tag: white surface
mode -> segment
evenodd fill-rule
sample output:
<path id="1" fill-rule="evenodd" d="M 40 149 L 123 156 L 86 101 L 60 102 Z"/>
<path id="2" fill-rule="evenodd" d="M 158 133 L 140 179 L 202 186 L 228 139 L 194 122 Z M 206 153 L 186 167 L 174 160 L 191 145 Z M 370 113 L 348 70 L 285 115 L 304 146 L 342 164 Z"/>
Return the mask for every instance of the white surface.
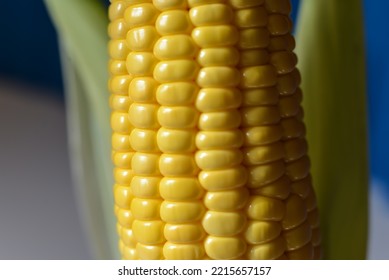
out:
<path id="1" fill-rule="evenodd" d="M 369 245 L 368 258 L 376 260 L 389 260 L 389 195 L 382 192 L 383 186 L 378 182 L 373 180 L 372 187 L 370 197 L 370 220 Z"/>
<path id="2" fill-rule="evenodd" d="M 79 221 L 72 190 L 67 152 L 66 127 L 64 107 L 62 103 L 37 89 L 11 83 L 0 80 L 0 259 L 86 259 L 90 258 Z"/>

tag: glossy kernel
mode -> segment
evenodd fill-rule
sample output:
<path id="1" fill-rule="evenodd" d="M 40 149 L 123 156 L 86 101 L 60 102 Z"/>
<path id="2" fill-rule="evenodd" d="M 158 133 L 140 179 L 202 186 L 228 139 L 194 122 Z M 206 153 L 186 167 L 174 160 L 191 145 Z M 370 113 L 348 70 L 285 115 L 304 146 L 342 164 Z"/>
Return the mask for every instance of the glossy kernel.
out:
<path id="1" fill-rule="evenodd" d="M 192 155 L 190 154 L 187 155 L 183 154 L 162 154 L 160 158 L 159 165 L 160 171 L 162 175 L 167 176 L 195 176 L 198 172 L 198 168 Z"/>
<path id="2" fill-rule="evenodd" d="M 190 10 L 190 18 L 194 25 L 196 26 L 219 25 L 226 24 L 230 23 L 233 19 L 234 15 L 232 9 L 228 6 L 224 4 L 210 4 L 208 5 L 198 6 Z"/>
<path id="3" fill-rule="evenodd" d="M 195 145 L 195 141 L 196 131 L 191 129 L 184 130 L 182 129 L 172 129 L 160 128 L 158 132 L 157 137 L 158 146 L 161 151 L 165 153 L 179 153 L 192 152 L 196 149 Z"/>
<path id="4" fill-rule="evenodd" d="M 243 186 L 247 181 L 247 171 L 243 166 L 239 165 L 239 166 L 232 168 L 219 170 L 207 171 L 201 171 L 199 174 L 199 181 L 204 188 L 209 191 L 215 191 L 228 190 L 238 188 Z"/>
<path id="5" fill-rule="evenodd" d="M 130 210 L 129 209 L 119 208 L 119 209 L 116 215 L 118 222 L 122 227 L 128 228 L 132 227 L 132 224 L 134 220 L 134 218 Z"/>
<path id="6" fill-rule="evenodd" d="M 197 92 L 198 88 L 194 83 L 190 82 L 175 82 L 171 83 L 165 83 L 159 86 L 157 90 L 156 96 L 159 103 L 165 105 L 170 106 L 185 105 L 189 105 L 193 103 L 196 97 Z"/>
<path id="7" fill-rule="evenodd" d="M 196 63 L 192 60 L 174 60 L 170 61 L 165 61 L 159 62 L 156 66 L 154 70 L 154 77 L 158 82 L 163 83 L 167 83 L 187 81 L 193 81 L 196 76 L 198 71 L 198 67 Z"/>
<path id="8" fill-rule="evenodd" d="M 179 9 L 186 9 L 187 7 L 187 1 L 185 0 L 153 0 L 153 4 L 154 4 L 156 8 L 162 11 L 166 10 Z"/>
<path id="9" fill-rule="evenodd" d="M 199 149 L 203 150 L 216 149 L 221 149 L 240 148 L 243 143 L 243 133 L 239 130 L 230 130 L 228 131 L 201 131 L 197 133 L 196 138 L 196 145 Z"/>
<path id="10" fill-rule="evenodd" d="M 201 224 L 200 223 L 196 223 L 194 224 L 166 224 L 164 230 L 164 234 L 167 240 L 171 242 L 178 243 L 187 243 L 198 242 L 202 240 L 204 238 L 205 234 L 204 230 Z"/>
<path id="11" fill-rule="evenodd" d="M 254 88 L 246 89 L 242 90 L 243 100 L 243 105 L 248 106 L 274 105 L 280 104 L 279 103 L 279 95 L 277 90 L 276 87 L 262 87 L 260 88 Z"/>
<path id="12" fill-rule="evenodd" d="M 280 113 L 283 118 L 286 118 L 295 116 L 298 114 L 300 107 L 300 103 L 297 97 L 297 95 L 296 93 L 290 96 L 284 96 L 280 98 L 279 106 L 280 110 Z"/>
<path id="13" fill-rule="evenodd" d="M 283 235 L 286 241 L 287 246 L 287 250 L 295 250 L 300 248 L 307 244 L 311 239 L 312 235 L 312 231 L 308 221 L 305 221 L 304 223 L 295 228 L 283 232 Z"/>
<path id="14" fill-rule="evenodd" d="M 128 112 L 129 107 L 131 103 L 131 102 L 130 98 L 126 96 L 116 95 L 112 94 L 111 96 L 110 94 L 110 108 L 113 110 L 124 112 Z"/>
<path id="15" fill-rule="evenodd" d="M 270 61 L 272 65 L 276 68 L 278 74 L 285 74 L 291 72 L 295 67 L 297 63 L 297 57 L 293 52 L 287 51 L 283 51 L 279 52 L 273 52 L 271 55 Z"/>
<path id="16" fill-rule="evenodd" d="M 122 60 L 110 59 L 108 67 L 110 74 L 114 76 L 121 75 L 126 75 L 127 73 L 126 64 L 125 66 L 125 61 Z M 113 78 L 112 76 L 111 79 Z"/>
<path id="17" fill-rule="evenodd" d="M 121 208 L 124 208 L 129 209 L 132 201 L 133 199 L 134 198 L 130 187 L 128 186 L 119 185 L 115 185 L 114 188 L 114 192 L 115 204 Z"/>
<path id="18" fill-rule="evenodd" d="M 275 181 L 260 187 L 251 190 L 251 194 L 260 195 L 283 200 L 287 198 L 291 192 L 291 186 L 290 188 L 291 183 L 289 178 L 287 176 L 283 176 L 281 177 Z"/>
<path id="19" fill-rule="evenodd" d="M 264 65 L 266 66 L 256 66 L 244 68 L 241 71 L 242 78 L 241 82 L 241 86 L 244 88 L 270 87 L 276 85 L 277 81 L 277 74 L 274 67 L 273 67 L 269 65 Z"/>
<path id="20" fill-rule="evenodd" d="M 270 14 L 268 17 L 268 29 L 271 35 L 276 36 L 287 34 L 291 29 L 291 25 L 287 17 L 283 15 L 279 14 Z"/>
<path id="21" fill-rule="evenodd" d="M 112 147 L 114 151 L 120 151 L 124 152 L 133 151 L 133 150 L 130 143 L 130 138 L 128 134 L 125 134 L 113 132 L 112 135 Z"/>
<path id="22" fill-rule="evenodd" d="M 240 81 L 240 74 L 238 70 L 233 67 L 219 66 L 214 66 L 210 67 L 205 67 L 201 69 L 199 73 L 197 78 L 197 82 L 200 87 L 234 87 L 238 85 Z"/>
<path id="23" fill-rule="evenodd" d="M 140 27 L 134 28 L 129 30 L 126 37 L 127 43 L 129 47 L 130 50 L 135 51 L 152 51 L 153 49 L 154 44 L 157 40 L 159 36 L 154 26 L 142 26 Z"/>
<path id="24" fill-rule="evenodd" d="M 291 188 L 292 192 L 296 194 L 302 198 L 305 199 L 308 195 L 312 186 L 312 179 L 310 175 L 308 175 L 308 176 L 300 180 L 296 181 L 291 184 Z"/>
<path id="25" fill-rule="evenodd" d="M 294 228 L 298 226 L 305 221 L 305 220 L 307 216 L 307 210 L 303 199 L 296 195 L 291 195 L 285 202 L 286 209 L 286 213 L 285 217 L 282 222 L 282 225 L 284 229 L 290 229 Z"/>
<path id="26" fill-rule="evenodd" d="M 110 38 L 113 39 L 120 39 L 125 38 L 128 30 L 125 21 L 122 19 L 117 19 L 117 20 L 110 22 L 108 26 L 108 33 Z"/>
<path id="27" fill-rule="evenodd" d="M 245 232 L 245 237 L 246 241 L 250 244 L 262 244 L 270 241 L 273 240 L 279 236 L 282 230 L 282 228 L 279 222 L 263 221 L 250 221 Z"/>
<path id="28" fill-rule="evenodd" d="M 257 6 L 261 5 L 266 1 L 262 0 L 228 0 L 228 1 L 234 8 L 239 9 L 248 8 Z"/>
<path id="29" fill-rule="evenodd" d="M 113 130 L 113 131 L 121 133 L 129 133 L 130 131 L 131 126 L 130 121 L 127 114 L 125 113 L 113 112 L 111 115 L 111 127 Z"/>
<path id="30" fill-rule="evenodd" d="M 185 33 L 190 34 L 192 27 L 189 17 L 188 12 L 184 10 L 173 10 L 167 11 L 161 13 L 158 17 L 156 21 L 156 28 L 159 34 L 164 36 L 168 35 L 179 34 Z"/>
<path id="31" fill-rule="evenodd" d="M 138 242 L 140 243 L 152 245 L 155 244 L 159 244 L 165 241 L 163 230 L 165 223 L 161 221 L 157 220 L 158 221 L 146 221 L 134 220 L 132 227 L 133 233 Z"/>
<path id="32" fill-rule="evenodd" d="M 273 143 L 281 139 L 283 135 L 282 127 L 279 125 L 269 125 L 267 126 L 256 126 L 243 129 L 243 131 L 245 138 L 245 146 L 250 146 L 263 145 Z"/>
<path id="33" fill-rule="evenodd" d="M 135 153 L 132 159 L 132 167 L 135 174 L 144 175 L 160 175 L 158 161 L 159 163 L 159 154 L 143 153 L 138 152 L 136 153 Z"/>
<path id="34" fill-rule="evenodd" d="M 295 138 L 285 141 L 284 140 L 285 155 L 286 153 L 285 159 L 287 162 L 296 160 L 306 155 L 308 149 L 306 140 L 303 138 Z"/>
<path id="35" fill-rule="evenodd" d="M 112 21 L 117 19 L 123 17 L 125 9 L 129 6 L 127 5 L 129 5 L 127 1 L 116 1 L 110 4 L 108 12 L 109 18 Z"/>
<path id="36" fill-rule="evenodd" d="M 132 157 L 134 153 L 130 152 L 121 153 L 119 152 L 115 152 L 113 156 L 113 162 L 115 165 L 116 166 L 120 168 L 127 169 L 131 168 L 131 163 Z"/>
<path id="37" fill-rule="evenodd" d="M 157 113 L 158 105 L 154 104 L 149 104 L 133 103 L 130 107 L 128 115 L 130 120 L 131 120 L 133 126 L 139 128 L 151 129 L 160 127 L 159 126 L 159 124 L 157 120 Z"/>
<path id="38" fill-rule="evenodd" d="M 127 44 L 125 40 L 113 40 L 109 42 L 108 49 L 110 56 L 113 59 L 121 60 L 125 60 L 129 51 Z"/>
<path id="39" fill-rule="evenodd" d="M 279 112 L 278 107 L 274 106 L 258 106 L 256 107 L 246 107 L 241 109 L 242 117 L 242 126 L 245 127 L 272 125 L 277 124 L 280 120 L 281 118 Z"/>
<path id="40" fill-rule="evenodd" d="M 210 210 L 215 211 L 220 211 L 224 212 L 229 211 L 235 211 L 243 208 L 245 205 L 249 197 L 249 191 L 245 188 L 241 187 L 236 189 L 220 191 L 211 192 L 207 192 L 204 197 L 204 203 L 206 207 Z"/>
<path id="41" fill-rule="evenodd" d="M 269 53 L 267 49 L 248 49 L 244 50 L 240 50 L 240 57 L 239 66 L 244 67 L 256 66 L 265 65 L 269 63 L 270 57 Z"/>
<path id="42" fill-rule="evenodd" d="M 228 25 L 218 25 L 216 26 L 210 26 L 196 27 L 192 32 L 192 37 L 198 46 L 205 48 L 214 47 L 233 46 L 238 42 L 239 38 L 239 34 L 236 28 L 232 26 Z"/>
<path id="43" fill-rule="evenodd" d="M 132 101 L 138 103 L 150 103 L 155 102 L 155 95 L 156 89 L 158 85 L 154 79 L 150 77 L 137 77 L 139 78 L 134 78 L 131 82 L 129 88 L 129 97 L 130 95 Z"/>
<path id="44" fill-rule="evenodd" d="M 204 248 L 202 243 L 188 244 L 178 244 L 167 242 L 166 242 L 163 249 L 164 255 L 167 260 L 199 260 L 203 258 L 205 254 Z"/>
<path id="45" fill-rule="evenodd" d="M 161 178 L 159 177 L 152 177 L 134 176 L 131 182 L 131 189 L 134 196 L 140 198 L 158 198 L 160 197 L 159 190 L 159 185 Z"/>
<path id="46" fill-rule="evenodd" d="M 290 34 L 285 34 L 287 35 L 278 36 L 274 36 L 270 39 L 270 43 L 268 47 L 270 51 L 290 51 L 294 50 L 295 46 L 295 41 L 294 37 Z"/>
<path id="47" fill-rule="evenodd" d="M 290 251 L 287 252 L 287 256 L 291 259 L 296 260 L 306 260 L 313 259 L 314 255 L 314 251 L 311 241 L 304 246 L 298 249 Z"/>
<path id="48" fill-rule="evenodd" d="M 160 207 L 162 200 L 156 199 L 155 199 L 133 198 L 131 204 L 131 210 L 135 219 L 142 220 L 155 220 L 159 219 L 159 213 Z"/>
<path id="49" fill-rule="evenodd" d="M 235 22 L 235 24 L 241 28 L 262 27 L 266 26 L 267 22 L 267 13 L 265 8 L 261 6 L 253 8 L 243 9 L 236 11 Z"/>
<path id="50" fill-rule="evenodd" d="M 109 82 L 109 87 L 110 91 L 114 94 L 123 95 L 127 96 L 128 94 L 128 87 L 132 79 L 133 78 L 129 75 L 120 75 L 118 76 L 112 77 Z"/>
<path id="51" fill-rule="evenodd" d="M 251 196 L 248 203 L 247 209 L 247 213 L 248 217 L 255 220 L 264 221 L 281 221 L 283 220 L 287 210 L 283 201 L 277 199 L 261 196 Z"/>
<path id="52" fill-rule="evenodd" d="M 161 60 L 168 60 L 179 59 L 192 58 L 196 56 L 197 48 L 194 42 L 190 36 L 182 34 L 177 34 L 179 35 L 164 36 L 159 39 L 156 43 L 154 47 L 154 53 L 157 58 Z"/>
<path id="53" fill-rule="evenodd" d="M 283 158 L 284 156 L 284 150 L 283 143 L 281 142 L 275 142 L 275 143 L 267 145 L 248 148 L 247 147 L 244 151 L 244 161 L 245 165 L 256 165 L 263 164 L 279 160 Z"/>
<path id="54" fill-rule="evenodd" d="M 224 150 L 203 150 L 197 151 L 195 157 L 197 165 L 203 170 L 207 170 L 220 169 L 232 167 L 238 165 L 242 162 L 243 158 L 241 151 L 237 149 L 231 149 L 227 150 L 223 149 Z"/>
<path id="55" fill-rule="evenodd" d="M 273 182 L 277 180 L 282 177 L 285 172 L 285 166 L 284 161 L 281 160 L 269 163 L 255 166 L 248 167 L 249 176 L 248 187 L 255 188 L 263 186 Z"/>
<path id="56" fill-rule="evenodd" d="M 310 165 L 310 161 L 307 155 L 300 158 L 300 159 L 287 163 L 286 169 L 286 173 L 288 176 L 292 181 L 296 181 L 304 178 L 309 175 Z"/>
<path id="57" fill-rule="evenodd" d="M 153 4 L 149 3 L 144 3 L 146 4 L 142 4 L 131 6 L 127 8 L 124 14 L 124 17 L 129 27 L 131 28 L 139 26 L 150 25 L 154 23 L 159 13 L 157 9 L 155 8 Z"/>
<path id="58" fill-rule="evenodd" d="M 211 211 L 207 211 L 202 221 L 203 226 L 205 231 L 209 234 L 213 236 L 234 236 L 240 233 L 244 228 L 246 222 L 246 218 L 243 212 L 227 212 Z"/>
<path id="59" fill-rule="evenodd" d="M 236 259 L 240 257 L 245 253 L 247 245 L 243 239 L 238 237 L 224 237 L 208 236 L 204 243 L 205 250 L 208 256 L 213 259 Z M 225 249 L 228 248 L 228 250 Z"/>
<path id="60" fill-rule="evenodd" d="M 252 28 L 242 29 L 240 32 L 240 36 L 239 40 L 238 45 L 239 48 L 244 50 L 249 49 L 266 48 L 268 45 L 270 40 L 270 36 L 269 32 L 266 28 L 262 27 L 257 27 L 259 28 Z"/>
<path id="61" fill-rule="evenodd" d="M 174 106 L 176 107 L 161 106 L 158 111 L 158 120 L 161 126 L 172 129 L 182 129 L 193 128 L 196 126 L 198 118 L 198 114 L 195 108 L 187 106 Z"/>
<path id="62" fill-rule="evenodd" d="M 239 62 L 239 53 L 237 49 L 233 47 L 220 47 L 218 48 L 205 48 L 201 49 L 197 57 L 197 60 L 201 66 L 205 67 L 218 66 L 236 66 Z"/>
<path id="63" fill-rule="evenodd" d="M 206 113 L 201 114 L 199 120 L 198 125 L 199 129 L 204 130 L 225 130 L 234 129 L 239 127 L 241 123 L 241 116 L 238 110 L 225 110 L 225 111 Z"/>
<path id="64" fill-rule="evenodd" d="M 248 249 L 248 258 L 254 260 L 270 260 L 275 259 L 281 256 L 284 252 L 286 248 L 286 244 L 285 240 L 281 237 L 280 237 L 268 242 L 263 244 L 251 246 Z"/>
<path id="65" fill-rule="evenodd" d="M 141 152 L 158 152 L 157 141 L 156 137 L 157 133 L 155 130 L 139 129 L 136 128 L 132 130 L 130 137 L 131 145 L 134 150 Z"/>
<path id="66" fill-rule="evenodd" d="M 189 5 L 189 7 L 195 7 L 203 5 L 218 3 L 222 3 L 226 1 L 224 0 L 187 0 Z"/>
<path id="67" fill-rule="evenodd" d="M 237 89 L 231 88 L 207 88 L 205 89 L 201 89 L 198 94 L 196 102 L 196 107 L 199 111 L 204 112 L 220 111 L 225 110 L 238 108 L 242 101 L 242 97 L 240 93 Z"/>
<path id="68" fill-rule="evenodd" d="M 161 205 L 160 213 L 162 220 L 168 223 L 186 223 L 199 221 L 202 217 L 205 211 L 204 207 L 201 202 L 176 202 L 164 201 Z"/>
<path id="69" fill-rule="evenodd" d="M 267 10 L 273 13 L 278 13 L 283 14 L 288 16 L 291 11 L 291 5 L 289 0 L 266 0 L 265 2 L 265 6 Z"/>
<path id="70" fill-rule="evenodd" d="M 128 56 L 127 57 L 126 64 L 128 72 L 136 76 L 151 76 L 153 72 L 155 66 L 157 62 L 157 60 L 154 55 L 150 52 L 130 52 Z"/>
<path id="71" fill-rule="evenodd" d="M 164 259 L 163 252 L 163 245 L 147 245 L 140 243 L 138 243 L 136 247 L 137 255 L 138 259 L 141 260 L 160 260 Z"/>
<path id="72" fill-rule="evenodd" d="M 172 201 L 176 201 L 197 200 L 203 195 L 204 191 L 201 186 L 197 178 L 198 177 L 174 177 L 170 178 L 165 176 L 160 182 L 160 186 L 159 187 L 160 191 L 160 195 L 166 200 Z"/>
<path id="73" fill-rule="evenodd" d="M 120 185 L 129 186 L 134 175 L 134 173 L 132 170 L 128 169 L 119 168 L 115 168 L 114 171 L 114 178 L 116 183 Z"/>
<path id="74" fill-rule="evenodd" d="M 283 75 L 279 75 L 277 78 L 277 88 L 281 96 L 282 95 L 292 95 L 297 89 L 299 85 L 299 82 L 297 78 L 296 79 L 297 74 L 297 70 L 295 69 L 291 72 Z"/>

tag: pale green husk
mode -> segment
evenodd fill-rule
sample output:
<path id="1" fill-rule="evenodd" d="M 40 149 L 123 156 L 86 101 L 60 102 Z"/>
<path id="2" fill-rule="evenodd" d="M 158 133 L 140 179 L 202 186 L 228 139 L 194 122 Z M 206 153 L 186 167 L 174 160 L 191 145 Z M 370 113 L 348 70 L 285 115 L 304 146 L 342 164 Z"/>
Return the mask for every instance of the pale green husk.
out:
<path id="1" fill-rule="evenodd" d="M 299 59 L 298 67 L 301 71 L 304 96 L 305 121 L 307 126 L 307 135 L 312 163 L 312 172 L 321 215 L 321 228 L 323 236 L 324 253 L 325 259 L 364 259 L 366 255 L 368 220 L 368 183 L 366 91 L 365 54 L 362 9 L 362 2 L 358 0 L 303 0 L 297 28 L 297 52 Z"/>
<path id="2" fill-rule="evenodd" d="M 113 211 L 113 187 L 112 164 L 110 159 L 111 147 L 110 139 L 111 131 L 109 122 L 110 114 L 107 85 L 108 76 L 107 71 L 108 54 L 106 49 L 108 40 L 107 31 L 108 20 L 105 7 L 98 1 L 92 0 L 45 0 L 47 6 L 57 30 L 61 43 L 62 60 L 68 120 L 68 129 L 71 165 L 75 181 L 75 188 L 82 220 L 93 252 L 93 257 L 99 259 L 109 259 L 118 258 L 116 223 Z"/>

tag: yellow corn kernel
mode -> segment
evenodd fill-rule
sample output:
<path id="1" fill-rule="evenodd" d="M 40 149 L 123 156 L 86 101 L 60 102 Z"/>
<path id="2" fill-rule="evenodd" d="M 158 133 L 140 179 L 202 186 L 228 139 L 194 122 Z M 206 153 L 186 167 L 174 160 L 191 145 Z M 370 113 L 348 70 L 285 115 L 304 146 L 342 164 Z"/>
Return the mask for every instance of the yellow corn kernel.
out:
<path id="1" fill-rule="evenodd" d="M 276 259 L 282 255 L 285 252 L 286 246 L 285 238 L 279 237 L 266 243 L 257 245 L 250 246 L 248 249 L 248 253 L 247 254 L 249 259 L 266 260 L 270 259 L 271 260 Z"/>
<path id="2" fill-rule="evenodd" d="M 205 254 L 204 247 L 204 246 L 202 242 L 193 244 L 194 243 L 182 244 L 177 244 L 169 242 L 166 242 L 163 249 L 163 253 L 166 259 L 169 260 L 175 260 L 179 259 L 184 260 L 203 259 Z"/>
<path id="3" fill-rule="evenodd" d="M 173 243 L 186 243 L 197 242 L 195 243 L 202 241 L 205 236 L 205 232 L 201 224 L 197 223 L 198 224 L 166 224 L 164 230 L 164 234 L 167 240 Z"/>
<path id="4" fill-rule="evenodd" d="M 245 242 L 242 238 L 238 237 L 225 237 L 209 236 L 205 239 L 204 244 L 205 250 L 208 256 L 213 259 L 237 259 L 241 257 L 246 251 L 247 246 Z M 228 248 L 228 250 L 225 249 Z"/>
<path id="5" fill-rule="evenodd" d="M 291 191 L 291 183 L 290 179 L 286 176 L 285 175 L 275 181 L 256 188 L 251 190 L 251 194 L 261 195 L 267 197 L 275 198 L 284 200 L 285 199 L 290 195 Z"/>
<path id="6" fill-rule="evenodd" d="M 291 9 L 290 0 L 115 0 L 110 4 L 108 33 L 111 39 L 107 49 L 111 57 L 108 62 L 112 136 L 112 160 L 114 164 L 114 194 L 120 252 L 124 259 L 317 259 L 321 257 L 321 240 L 319 214 L 310 174 L 310 165 L 301 105 L 300 74 L 296 68 L 297 58 L 293 51 L 296 42 L 291 34 L 292 25 L 289 15 Z"/>
<path id="7" fill-rule="evenodd" d="M 154 47 L 154 53 L 157 58 L 161 60 L 186 59 L 184 58 L 194 58 L 197 52 L 197 48 L 192 39 L 189 35 L 179 34 L 175 34 L 177 35 L 164 36 L 157 41 Z"/>
<path id="8" fill-rule="evenodd" d="M 162 11 L 166 10 L 185 9 L 187 8 L 188 4 L 186 0 L 153 0 L 153 3 L 158 10 Z"/>
<path id="9" fill-rule="evenodd" d="M 207 26 L 197 27 L 193 30 L 192 34 L 192 38 L 193 38 L 196 44 L 202 48 L 219 47 L 223 47 L 232 46 L 236 44 L 239 39 L 239 35 L 235 27 L 228 25 L 217 25 L 215 26 Z"/>
<path id="10" fill-rule="evenodd" d="M 197 200 L 202 197 L 204 191 L 201 187 L 196 177 L 174 177 L 170 178 L 166 177 L 161 180 L 160 185 L 160 193 L 162 197 L 166 200 L 171 201 L 180 201 L 193 200 Z"/>
<path id="11" fill-rule="evenodd" d="M 200 112 L 204 112 L 223 111 L 223 110 L 239 108 L 242 100 L 242 96 L 238 90 L 231 88 L 209 88 L 205 89 L 201 89 L 198 93 L 196 101 L 196 106 Z"/>
<path id="12" fill-rule="evenodd" d="M 246 204 L 249 197 L 249 191 L 245 188 L 236 188 L 236 189 L 221 191 L 223 192 L 217 191 L 211 191 L 206 193 L 204 197 L 204 204 L 209 210 L 214 211 L 219 211 L 223 212 L 228 211 L 236 211 L 244 208 Z"/>
<path id="13" fill-rule="evenodd" d="M 189 82 L 175 82 L 171 83 L 165 83 L 160 85 L 157 90 L 156 94 L 157 100 L 160 104 L 164 104 L 166 106 L 171 105 L 169 106 L 182 105 L 190 105 L 194 102 L 196 94 L 198 89 L 196 84 Z"/>
<path id="14" fill-rule="evenodd" d="M 257 221 L 253 220 L 248 223 L 247 229 L 245 232 L 245 238 L 248 243 L 253 245 L 266 243 L 276 238 L 281 234 L 282 228 L 279 222 L 267 221 Z"/>

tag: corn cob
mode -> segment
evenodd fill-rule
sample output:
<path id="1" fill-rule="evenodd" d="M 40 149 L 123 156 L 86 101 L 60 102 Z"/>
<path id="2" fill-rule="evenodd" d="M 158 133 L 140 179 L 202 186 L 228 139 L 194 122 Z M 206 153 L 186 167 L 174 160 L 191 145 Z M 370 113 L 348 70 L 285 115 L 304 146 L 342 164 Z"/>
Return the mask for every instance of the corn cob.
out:
<path id="1" fill-rule="evenodd" d="M 291 34 L 290 5 L 289 0 L 156 0 L 152 1 L 130 0 L 113 0 L 109 9 L 110 63 L 111 116 L 113 157 L 115 167 L 115 213 L 118 220 L 119 248 L 124 259 L 307 259 L 320 258 L 320 238 L 318 212 L 310 177 L 302 109 L 299 71 L 295 67 L 297 60 L 293 52 L 294 40 Z"/>

